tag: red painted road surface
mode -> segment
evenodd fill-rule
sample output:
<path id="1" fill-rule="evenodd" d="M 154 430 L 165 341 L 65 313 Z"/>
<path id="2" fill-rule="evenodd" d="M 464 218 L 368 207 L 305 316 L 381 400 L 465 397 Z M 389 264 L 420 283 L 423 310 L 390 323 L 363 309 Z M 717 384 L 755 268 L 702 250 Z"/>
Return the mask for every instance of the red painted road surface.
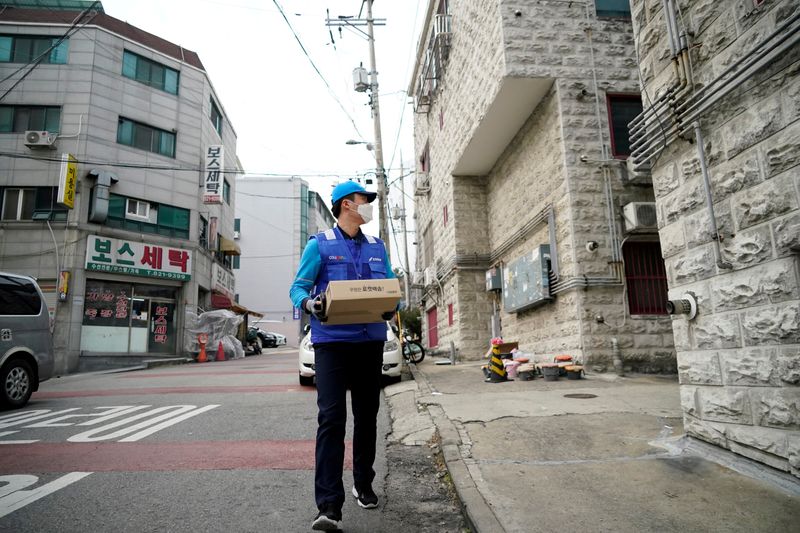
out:
<path id="1" fill-rule="evenodd" d="M 4 474 L 17 474 L 84 471 L 100 472 L 175 471 L 260 469 L 287 470 L 312 470 L 314 466 L 314 456 L 315 444 L 314 440 L 288 441 L 263 440 L 259 441 L 222 441 L 111 443 L 39 443 L 3 446 L 0 456 L 0 471 Z M 345 468 L 352 469 L 352 442 L 346 441 Z"/>
<path id="2" fill-rule="evenodd" d="M 203 386 L 181 387 L 153 387 L 71 391 L 41 391 L 34 394 L 33 399 L 44 399 L 86 397 L 120 396 L 166 394 L 211 394 L 240 393 L 273 393 L 296 392 L 315 392 L 316 388 L 297 385 L 285 385 L 239 386 Z"/>

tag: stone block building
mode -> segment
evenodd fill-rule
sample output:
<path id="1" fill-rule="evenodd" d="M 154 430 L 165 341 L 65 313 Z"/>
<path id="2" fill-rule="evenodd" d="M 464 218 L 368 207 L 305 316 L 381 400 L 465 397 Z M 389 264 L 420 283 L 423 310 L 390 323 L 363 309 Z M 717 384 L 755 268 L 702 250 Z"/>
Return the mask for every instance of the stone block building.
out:
<path id="1" fill-rule="evenodd" d="M 555 0 L 431 0 L 408 93 L 414 96 L 417 167 L 415 215 L 419 247 L 416 282 L 424 288 L 422 302 L 424 343 L 447 352 L 452 345 L 463 359 L 477 359 L 486 352 L 490 338 L 498 334 L 545 359 L 565 352 L 600 371 L 619 366 L 645 372 L 675 372 L 676 366 L 671 324 L 666 312 L 666 275 L 658 241 L 652 183 L 647 176 L 630 174 L 625 163 L 629 149 L 627 123 L 642 110 L 629 3 L 612 0 L 570 2 Z"/>
<path id="2" fill-rule="evenodd" d="M 0 75 L 4 79 L 0 101 L 0 269 L 38 277 L 53 318 L 57 373 L 124 364 L 146 357 L 168 357 L 186 353 L 185 314 L 215 303 L 229 306 L 233 297 L 232 255 L 239 253 L 233 239 L 235 175 L 242 170 L 236 154 L 236 134 L 197 54 L 110 16 L 96 2 L 51 2 L 39 2 L 39 8 L 17 8 L 10 1 L 0 11 Z M 71 205 L 67 206 L 58 189 L 71 191 Z"/>
<path id="3" fill-rule="evenodd" d="M 673 324 L 687 433 L 800 476 L 800 272 L 797 261 L 800 250 L 800 98 L 800 3 L 790 0 L 654 1 L 632 0 L 634 32 L 643 67 L 645 110 L 633 135 L 635 146 L 631 160 L 631 168 L 652 169 L 662 248 L 668 272 L 670 297 L 696 299 L 696 318 L 674 317 Z"/>

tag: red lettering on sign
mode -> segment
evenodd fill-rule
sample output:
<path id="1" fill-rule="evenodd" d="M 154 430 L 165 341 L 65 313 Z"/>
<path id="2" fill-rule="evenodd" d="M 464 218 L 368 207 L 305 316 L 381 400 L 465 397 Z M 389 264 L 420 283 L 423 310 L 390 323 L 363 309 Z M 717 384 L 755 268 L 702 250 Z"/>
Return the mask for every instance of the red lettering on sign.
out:
<path id="1" fill-rule="evenodd" d="M 142 257 L 140 261 L 141 264 L 149 264 L 153 268 L 157 270 L 161 270 L 162 266 L 163 248 L 156 246 L 147 246 L 147 244 L 144 248 L 144 252 Z"/>
<path id="2" fill-rule="evenodd" d="M 172 266 L 179 266 L 184 274 L 187 270 L 187 266 L 189 255 L 186 251 L 178 250 L 174 250 L 170 249 L 168 252 L 169 264 Z"/>

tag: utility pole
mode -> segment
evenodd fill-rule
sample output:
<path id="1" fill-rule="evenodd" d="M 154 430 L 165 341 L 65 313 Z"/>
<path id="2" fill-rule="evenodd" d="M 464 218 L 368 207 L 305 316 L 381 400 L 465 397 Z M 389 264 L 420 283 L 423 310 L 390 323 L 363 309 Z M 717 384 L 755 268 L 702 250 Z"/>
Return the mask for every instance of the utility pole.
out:
<path id="1" fill-rule="evenodd" d="M 410 282 L 409 278 L 411 274 L 409 262 L 406 219 L 407 217 L 405 195 L 405 189 L 404 185 L 405 181 L 403 159 L 401 149 L 400 154 L 400 172 L 401 204 L 401 225 L 403 236 L 404 249 L 405 267 L 404 286 L 406 302 L 405 305 L 407 310 L 410 306 L 411 301 L 410 296 Z"/>
<path id="2" fill-rule="evenodd" d="M 390 247 L 390 241 L 388 232 L 387 189 L 386 177 L 383 160 L 382 139 L 380 116 L 379 95 L 378 87 L 374 37 L 373 0 L 366 0 L 367 8 L 367 23 L 370 58 L 370 81 L 371 99 L 374 127 L 374 137 L 376 168 L 376 176 L 378 183 L 379 223 L 379 237 L 384 241 L 388 254 Z"/>
<path id="3" fill-rule="evenodd" d="M 342 27 L 349 27 L 367 38 L 369 46 L 370 64 L 369 80 L 370 100 L 374 125 L 374 147 L 376 163 L 376 178 L 378 182 L 378 208 L 379 236 L 386 245 L 387 255 L 390 251 L 390 241 L 388 229 L 388 212 L 387 208 L 388 194 L 385 169 L 383 159 L 382 139 L 377 74 L 375 51 L 374 26 L 385 24 L 385 19 L 374 19 L 372 9 L 374 0 L 365 0 L 367 8 L 366 19 L 340 16 L 336 19 L 326 18 L 326 25 L 330 27 L 338 27 L 341 33 Z M 366 84 L 360 84 L 356 91 L 363 92 L 367 88 Z M 363 26 L 367 26 L 367 34 L 359 29 Z"/>

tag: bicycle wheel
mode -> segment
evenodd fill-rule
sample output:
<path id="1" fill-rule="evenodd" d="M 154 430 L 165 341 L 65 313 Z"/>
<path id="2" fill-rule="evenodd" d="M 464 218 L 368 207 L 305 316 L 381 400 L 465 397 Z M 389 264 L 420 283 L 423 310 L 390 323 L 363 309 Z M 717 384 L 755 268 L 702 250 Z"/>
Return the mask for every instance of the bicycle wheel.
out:
<path id="1" fill-rule="evenodd" d="M 420 363 L 424 359 L 425 355 L 425 351 L 421 344 L 414 341 L 406 341 L 403 345 L 403 354 L 406 360 L 410 362 L 415 364 Z"/>

